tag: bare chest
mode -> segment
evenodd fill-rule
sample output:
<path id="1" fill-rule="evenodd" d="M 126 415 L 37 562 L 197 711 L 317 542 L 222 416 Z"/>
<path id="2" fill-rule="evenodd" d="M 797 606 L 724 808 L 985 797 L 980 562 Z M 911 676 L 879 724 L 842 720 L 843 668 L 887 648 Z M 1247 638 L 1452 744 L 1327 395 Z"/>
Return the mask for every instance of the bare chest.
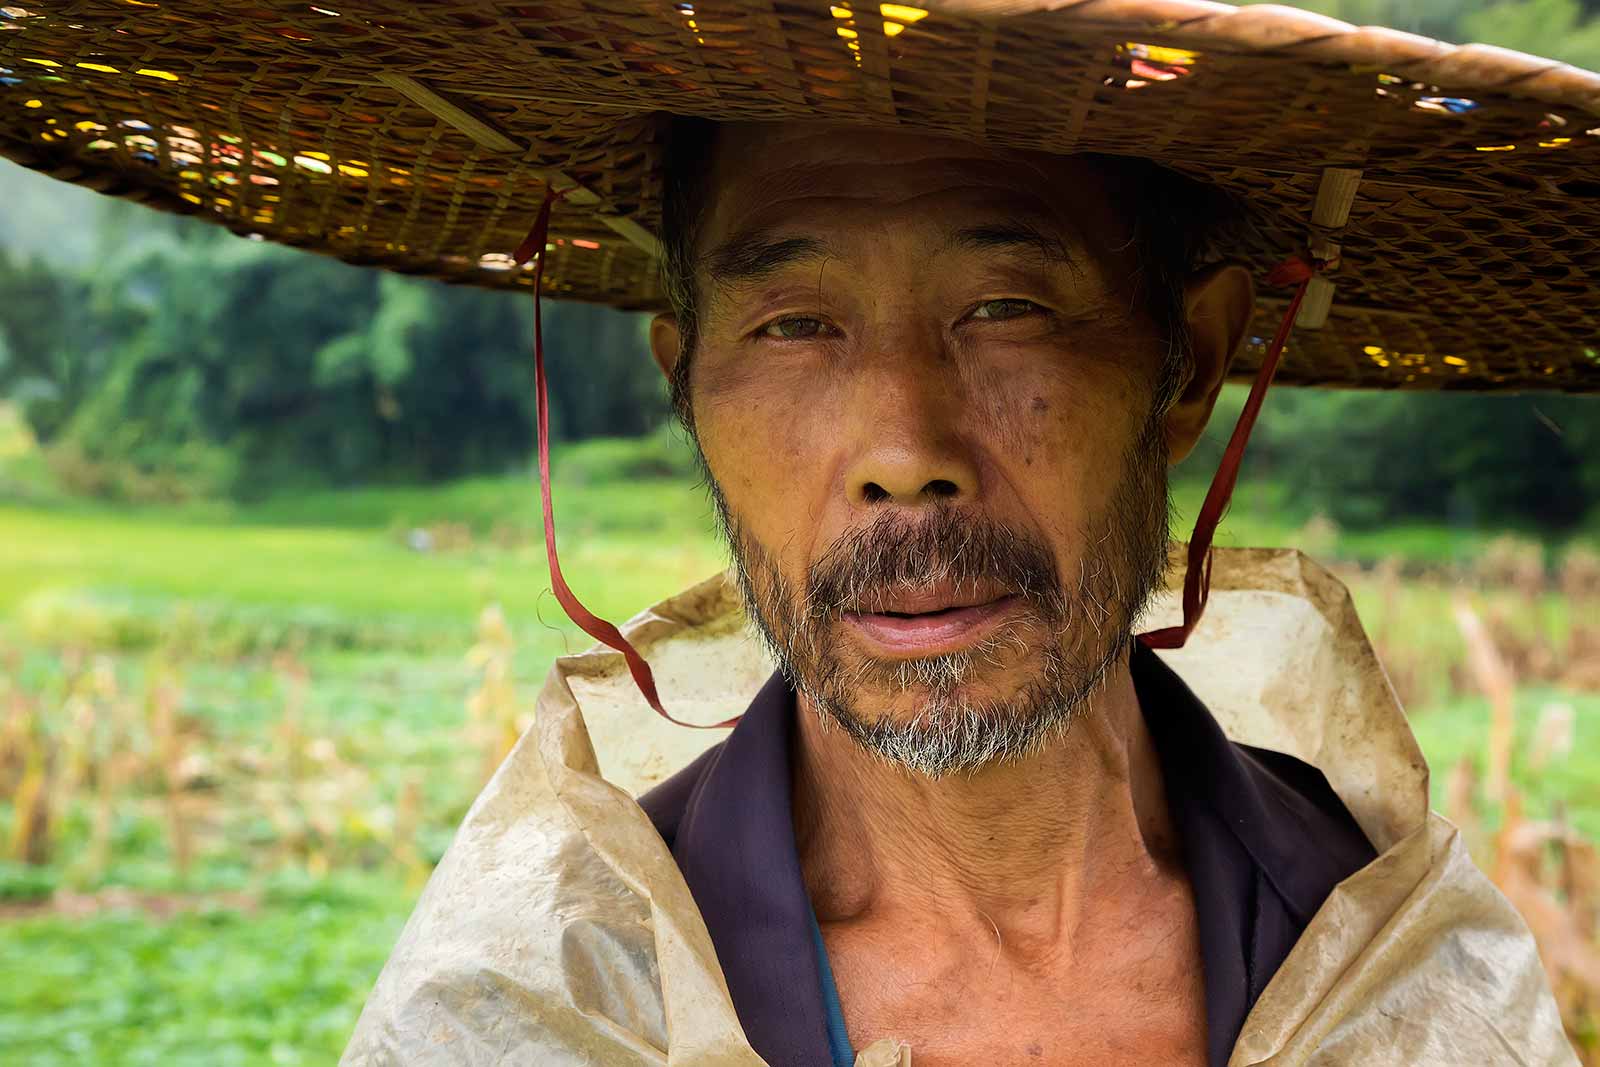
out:
<path id="1" fill-rule="evenodd" d="M 1204 1067 L 1206 1028 L 1198 936 L 1192 906 L 1147 916 L 1142 924 L 1119 923 L 1079 936 L 1074 951 L 1057 956 L 1008 949 L 1000 939 L 984 953 L 951 953 L 935 923 L 907 938 L 867 927 L 828 935 L 828 947 L 848 1031 L 857 1049 L 886 1036 L 910 1043 L 916 1067 L 941 1067 L 979 1063 L 1001 1067 L 1079 1067 L 1149 1063 Z"/>

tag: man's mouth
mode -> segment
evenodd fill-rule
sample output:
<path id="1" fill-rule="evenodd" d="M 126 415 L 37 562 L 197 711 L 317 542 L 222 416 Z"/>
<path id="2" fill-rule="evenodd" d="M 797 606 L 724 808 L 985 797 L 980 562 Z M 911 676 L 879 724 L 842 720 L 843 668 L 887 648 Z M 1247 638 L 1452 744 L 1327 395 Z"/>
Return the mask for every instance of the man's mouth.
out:
<path id="1" fill-rule="evenodd" d="M 881 655 L 892 657 L 921 658 L 960 652 L 980 643 L 1019 609 L 1023 601 L 1016 594 L 996 588 L 957 588 L 947 585 L 885 595 L 874 600 L 869 611 L 847 613 L 842 617 Z"/>

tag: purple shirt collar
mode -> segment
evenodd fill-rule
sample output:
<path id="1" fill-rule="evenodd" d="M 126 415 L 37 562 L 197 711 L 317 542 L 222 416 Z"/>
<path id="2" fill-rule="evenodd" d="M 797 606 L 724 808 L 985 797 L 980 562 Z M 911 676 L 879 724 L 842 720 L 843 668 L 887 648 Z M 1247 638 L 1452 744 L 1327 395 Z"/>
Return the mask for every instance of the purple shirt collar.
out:
<path id="1" fill-rule="evenodd" d="M 1130 661 L 1136 691 L 1163 770 L 1167 793 L 1196 902 L 1205 986 L 1209 1063 L 1224 1067 L 1249 1010 L 1334 884 L 1372 860 L 1374 852 L 1319 771 L 1290 757 L 1231 743 L 1199 700 L 1155 655 L 1139 647 Z M 710 932 L 739 1017 L 753 1048 L 773 1067 L 825 1067 L 830 1063 L 818 957 L 810 933 L 810 908 L 796 851 L 791 807 L 796 698 L 780 675 L 771 677 L 728 737 L 639 800 L 673 853 Z"/>

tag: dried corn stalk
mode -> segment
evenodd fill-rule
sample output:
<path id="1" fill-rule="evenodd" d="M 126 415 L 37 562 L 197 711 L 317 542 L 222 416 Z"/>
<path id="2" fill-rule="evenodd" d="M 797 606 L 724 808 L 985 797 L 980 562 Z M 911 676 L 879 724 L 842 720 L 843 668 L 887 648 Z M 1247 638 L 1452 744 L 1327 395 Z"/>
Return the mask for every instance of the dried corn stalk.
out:
<path id="1" fill-rule="evenodd" d="M 1502 803 L 1506 801 L 1509 789 L 1509 772 L 1515 736 L 1514 677 L 1478 615 L 1464 598 L 1458 597 L 1454 606 L 1455 619 L 1467 647 L 1469 665 L 1479 687 L 1489 699 L 1491 708 L 1486 783 L 1486 792 L 1491 802 Z"/>

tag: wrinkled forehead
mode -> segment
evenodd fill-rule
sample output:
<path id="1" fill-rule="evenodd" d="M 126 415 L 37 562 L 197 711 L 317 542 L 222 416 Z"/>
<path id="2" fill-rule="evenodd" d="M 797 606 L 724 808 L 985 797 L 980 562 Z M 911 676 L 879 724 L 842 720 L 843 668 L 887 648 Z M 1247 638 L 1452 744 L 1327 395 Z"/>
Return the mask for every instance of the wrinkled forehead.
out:
<path id="1" fill-rule="evenodd" d="M 948 229 L 1000 218 L 1024 218 L 1069 244 L 1107 253 L 1127 243 L 1127 205 L 1119 205 L 1104 167 L 1091 159 L 988 146 L 955 138 L 887 129 L 868 129 L 804 123 L 731 124 L 719 126 L 709 172 L 701 240 L 790 227 L 896 234 L 909 228 Z"/>

